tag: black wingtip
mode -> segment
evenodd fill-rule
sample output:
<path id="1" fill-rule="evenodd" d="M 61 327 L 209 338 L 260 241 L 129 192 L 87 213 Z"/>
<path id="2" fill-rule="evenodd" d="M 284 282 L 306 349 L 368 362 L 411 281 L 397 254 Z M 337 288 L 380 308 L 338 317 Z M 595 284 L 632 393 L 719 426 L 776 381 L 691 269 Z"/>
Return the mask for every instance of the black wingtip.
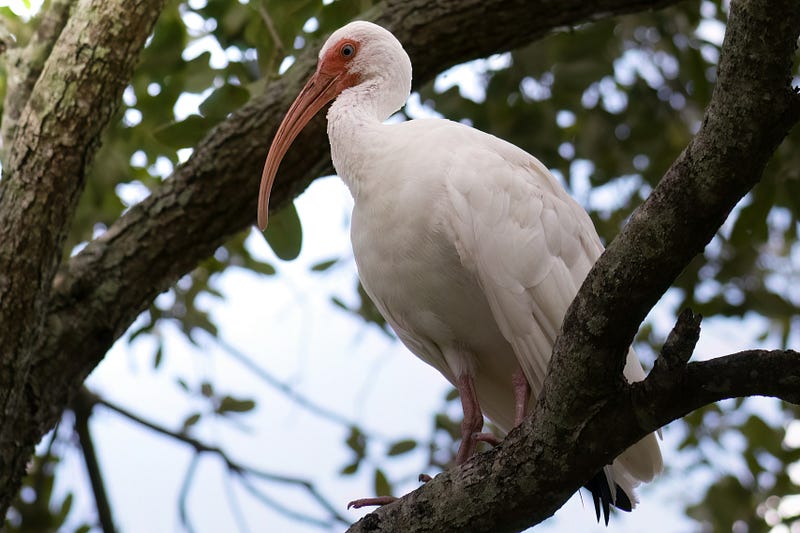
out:
<path id="1" fill-rule="evenodd" d="M 602 516 L 606 527 L 608 524 L 612 505 L 622 511 L 630 512 L 632 509 L 632 504 L 630 498 L 622 489 L 619 485 L 616 485 L 616 500 L 612 495 L 606 475 L 604 471 L 600 471 L 590 480 L 583 486 L 591 492 L 593 498 L 597 521 L 600 522 Z"/>

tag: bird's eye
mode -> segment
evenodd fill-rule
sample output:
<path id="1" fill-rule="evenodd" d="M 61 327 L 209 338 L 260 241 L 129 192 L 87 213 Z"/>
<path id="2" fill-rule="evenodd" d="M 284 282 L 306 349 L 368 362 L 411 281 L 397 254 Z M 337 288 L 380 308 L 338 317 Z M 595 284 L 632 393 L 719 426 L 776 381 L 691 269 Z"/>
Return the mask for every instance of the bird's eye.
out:
<path id="1" fill-rule="evenodd" d="M 341 47 L 340 52 L 341 56 L 345 58 L 349 58 L 353 56 L 355 53 L 355 47 L 354 45 L 350 43 L 346 43 Z"/>

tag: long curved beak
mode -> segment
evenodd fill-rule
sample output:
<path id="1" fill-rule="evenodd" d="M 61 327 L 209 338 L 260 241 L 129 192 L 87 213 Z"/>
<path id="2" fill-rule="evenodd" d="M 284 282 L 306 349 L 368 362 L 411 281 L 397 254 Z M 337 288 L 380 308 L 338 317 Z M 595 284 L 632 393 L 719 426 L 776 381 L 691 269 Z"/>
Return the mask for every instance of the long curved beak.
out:
<path id="1" fill-rule="evenodd" d="M 297 136 L 319 110 L 338 95 L 341 89 L 336 82 L 339 77 L 323 73 L 318 70 L 308 81 L 292 104 L 277 131 L 272 143 L 263 169 L 259 192 L 257 221 L 259 229 L 263 231 L 267 227 L 269 197 L 276 174 L 281 161 Z"/>

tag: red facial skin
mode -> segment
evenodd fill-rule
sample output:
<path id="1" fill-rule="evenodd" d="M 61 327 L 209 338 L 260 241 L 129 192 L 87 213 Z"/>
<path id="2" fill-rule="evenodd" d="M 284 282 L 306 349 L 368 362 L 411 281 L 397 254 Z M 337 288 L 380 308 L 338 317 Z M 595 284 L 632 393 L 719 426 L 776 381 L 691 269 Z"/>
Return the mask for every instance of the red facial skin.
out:
<path id="1" fill-rule="evenodd" d="M 317 69 L 292 104 L 278 129 L 271 146 L 263 169 L 258 202 L 258 226 L 262 231 L 267 227 L 269 196 L 281 160 L 296 137 L 319 110 L 339 95 L 343 90 L 359 83 L 359 76 L 348 71 L 348 64 L 357 54 L 361 44 L 351 39 L 342 39 L 329 49 L 319 61 Z"/>

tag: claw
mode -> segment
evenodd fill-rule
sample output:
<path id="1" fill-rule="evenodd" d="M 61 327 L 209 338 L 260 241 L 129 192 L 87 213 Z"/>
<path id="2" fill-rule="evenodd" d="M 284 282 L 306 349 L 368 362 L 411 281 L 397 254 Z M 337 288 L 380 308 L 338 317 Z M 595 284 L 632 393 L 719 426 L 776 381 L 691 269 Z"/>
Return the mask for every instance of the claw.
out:
<path id="1" fill-rule="evenodd" d="M 479 433 L 473 434 L 473 438 L 477 441 L 486 442 L 492 446 L 496 446 L 500 444 L 501 440 L 493 434 L 489 432 L 483 432 Z"/>
<path id="2" fill-rule="evenodd" d="M 357 509 L 368 506 L 382 506 L 397 500 L 399 498 L 392 496 L 382 496 L 378 497 L 366 498 L 354 500 L 348 503 L 347 508 L 348 509 L 354 508 Z"/>

